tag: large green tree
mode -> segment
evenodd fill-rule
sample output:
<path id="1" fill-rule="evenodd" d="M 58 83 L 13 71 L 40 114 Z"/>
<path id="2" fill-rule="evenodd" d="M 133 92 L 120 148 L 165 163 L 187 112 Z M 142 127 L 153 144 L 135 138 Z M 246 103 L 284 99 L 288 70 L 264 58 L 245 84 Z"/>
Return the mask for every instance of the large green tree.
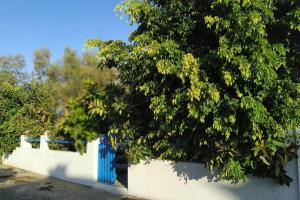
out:
<path id="1" fill-rule="evenodd" d="M 86 52 L 82 55 L 78 55 L 74 50 L 70 48 L 66 48 L 63 56 L 61 60 L 55 63 L 51 64 L 47 69 L 47 77 L 44 82 L 49 86 L 50 90 L 49 92 L 51 97 L 51 106 L 56 112 L 60 112 L 63 116 L 63 110 L 70 99 L 78 97 L 83 91 L 84 82 L 88 80 L 94 81 L 98 87 L 102 87 L 107 84 L 115 80 L 117 74 L 112 70 L 107 69 L 101 70 L 97 69 L 97 60 L 93 52 Z"/>
<path id="2" fill-rule="evenodd" d="M 121 96 L 118 92 L 111 102 L 106 95 L 88 103 L 87 113 L 102 119 L 102 131 L 121 141 L 129 141 L 129 154 L 137 160 L 145 156 L 165 159 L 204 162 L 212 169 L 217 168 L 220 179 L 240 180 L 249 175 L 273 178 L 280 183 L 290 184 L 291 178 L 287 176 L 284 167 L 288 161 L 296 157 L 297 144 L 294 135 L 287 131 L 300 125 L 300 86 L 299 82 L 300 50 L 300 2 L 293 0 L 217 0 L 209 1 L 187 0 L 124 0 L 116 9 L 127 16 L 131 22 L 137 24 L 137 29 L 131 34 L 129 43 L 114 41 L 89 40 L 86 46 L 99 48 L 98 56 L 100 66 L 119 69 L 119 86 L 125 91 Z M 123 105 L 123 112 L 115 113 L 117 105 Z"/>
<path id="3" fill-rule="evenodd" d="M 25 65 L 25 60 L 23 56 L 24 55 L 18 54 L 16 55 L 12 55 L 0 56 L 0 83 L 7 82 L 12 84 L 19 83 L 23 83 L 25 80 L 26 82 L 26 76 L 24 72 L 23 73 L 23 69 Z"/>
<path id="4" fill-rule="evenodd" d="M 38 80 L 42 80 L 47 77 L 48 73 L 48 69 L 50 66 L 50 61 L 51 55 L 49 49 L 45 48 L 40 48 L 34 52 L 34 57 L 33 59 L 35 75 Z"/>
<path id="5" fill-rule="evenodd" d="M 31 81 L 27 78 L 28 76 L 23 72 L 24 62 L 24 58 L 20 54 L 15 56 L 4 56 L 0 57 L 0 132 L 0 156 L 6 153 L 8 153 L 15 149 L 19 143 L 20 135 L 24 134 L 37 137 L 45 131 L 50 129 L 53 125 L 53 116 L 49 107 L 49 95 L 47 86 L 39 82 L 33 80 Z"/>

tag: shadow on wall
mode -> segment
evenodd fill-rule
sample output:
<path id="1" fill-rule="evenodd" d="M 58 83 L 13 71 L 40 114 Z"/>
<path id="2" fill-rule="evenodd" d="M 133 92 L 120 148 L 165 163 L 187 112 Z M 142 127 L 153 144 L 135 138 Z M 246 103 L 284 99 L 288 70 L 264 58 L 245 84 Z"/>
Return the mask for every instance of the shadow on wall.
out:
<path id="1" fill-rule="evenodd" d="M 81 177 L 77 177 L 71 176 L 67 174 L 67 167 L 62 165 L 59 165 L 54 168 L 55 169 L 50 170 L 49 175 L 51 177 L 53 177 L 67 181 L 68 181 L 72 182 L 89 186 L 93 186 L 95 183 L 94 181 L 86 178 Z M 84 170 L 86 169 L 81 169 Z"/>
<path id="2" fill-rule="evenodd" d="M 8 159 L 9 158 L 9 154 L 5 154 L 3 157 L 5 158 L 3 159 Z"/>
<path id="3" fill-rule="evenodd" d="M 185 182 L 185 184 L 187 184 L 189 180 L 199 180 L 203 178 L 205 178 L 209 181 L 207 182 L 215 182 L 219 181 L 219 179 L 216 172 L 210 173 L 208 169 L 203 166 L 205 165 L 201 165 L 197 163 L 185 162 L 180 162 L 172 164 L 172 168 L 173 170 L 182 181 L 182 178 Z"/>
<path id="4" fill-rule="evenodd" d="M 89 186 L 94 186 L 96 183 L 96 181 L 93 181 L 93 180 L 81 177 L 69 176 L 71 175 L 67 173 L 67 167 L 62 165 L 59 165 L 54 168 L 55 169 L 50 170 L 49 175 L 49 176 L 67 181 L 84 185 Z M 117 177 L 116 181 L 118 186 L 121 187 L 127 188 L 128 184 L 127 182 L 128 178 L 127 173 L 123 174 L 118 174 Z M 112 184 L 110 184 L 105 182 L 101 182 L 110 185 Z M 85 170 L 83 167 L 82 170 Z M 112 185 L 114 185 L 113 183 Z"/>
<path id="5" fill-rule="evenodd" d="M 297 167 L 296 160 L 292 161 L 286 166 L 289 176 L 293 177 L 293 181 L 289 187 L 285 185 L 280 185 L 274 182 L 274 180 L 267 178 L 263 178 L 251 177 L 244 181 L 237 182 L 227 181 L 221 181 L 217 176 L 217 172 L 210 173 L 209 169 L 205 168 L 204 164 L 193 163 L 185 162 L 180 162 L 171 164 L 172 170 L 182 182 L 183 179 L 185 185 L 189 184 L 193 181 L 199 181 L 198 186 L 201 191 L 201 184 L 206 184 L 207 187 L 215 187 L 227 193 L 229 192 L 235 199 L 246 200 L 258 199 L 256 200 L 296 200 L 300 198 L 299 183 L 297 176 Z"/>

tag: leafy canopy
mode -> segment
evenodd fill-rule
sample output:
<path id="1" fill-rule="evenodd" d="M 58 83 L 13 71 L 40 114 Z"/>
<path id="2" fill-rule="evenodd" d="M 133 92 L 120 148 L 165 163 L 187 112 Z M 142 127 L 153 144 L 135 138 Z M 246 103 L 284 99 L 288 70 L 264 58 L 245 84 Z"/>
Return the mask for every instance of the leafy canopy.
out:
<path id="1" fill-rule="evenodd" d="M 272 178 L 282 184 L 291 182 L 291 178 L 287 176 L 284 167 L 288 161 L 296 157 L 297 145 L 293 134 L 287 131 L 300 125 L 300 81 L 299 76 L 300 56 L 300 2 L 293 0 L 217 0 L 210 1 L 185 0 L 125 0 L 118 5 L 116 9 L 128 17 L 131 22 L 137 24 L 137 29 L 131 34 L 129 43 L 118 41 L 87 40 L 87 46 L 100 48 L 97 54 L 100 67 L 117 68 L 119 75 L 119 82 L 114 85 L 119 91 L 111 94 L 111 86 L 92 99 L 80 99 L 85 108 L 84 113 L 93 120 L 97 120 L 101 133 L 106 133 L 119 142 L 128 142 L 128 152 L 133 161 L 137 162 L 147 157 L 163 159 L 204 162 L 212 170 L 216 168 L 221 179 L 240 180 L 249 175 Z"/>
<path id="2" fill-rule="evenodd" d="M 62 112 L 69 100 L 80 95 L 83 91 L 83 85 L 86 80 L 90 80 L 95 81 L 95 87 L 99 88 L 115 79 L 115 71 L 107 69 L 101 70 L 97 69 L 97 60 L 93 53 L 87 52 L 79 57 L 73 49 L 66 48 L 62 61 L 54 63 L 50 62 L 51 53 L 47 48 L 42 48 L 35 51 L 33 59 L 34 67 L 34 76 L 30 76 L 24 72 L 24 65 L 25 61 L 22 55 L 16 55 L 0 56 L 0 156 L 4 154 L 9 153 L 17 147 L 20 135 L 24 134 L 33 137 L 38 137 L 46 131 L 50 131 L 50 137 L 58 139 L 66 139 L 66 134 L 57 131 L 56 126 L 59 119 L 62 115 L 70 115 Z M 62 148 L 56 145 L 55 148 Z"/>
<path id="3" fill-rule="evenodd" d="M 20 54 L 15 56 L 6 56 L 0 57 L 0 135 L 0 157 L 4 154 L 9 153 L 15 149 L 19 143 L 20 135 L 25 134 L 29 135 L 33 137 L 37 137 L 45 131 L 50 129 L 53 124 L 53 117 L 49 105 L 49 96 L 47 92 L 48 90 L 47 86 L 35 81 L 28 82 L 26 74 L 23 72 L 24 62 L 24 58 Z"/>
<path id="4" fill-rule="evenodd" d="M 97 60 L 92 52 L 87 52 L 82 55 L 78 55 L 75 51 L 69 48 L 65 48 L 64 54 L 60 62 L 52 63 L 46 68 L 47 76 L 43 79 L 45 79 L 45 84 L 49 85 L 50 90 L 49 90 L 51 101 L 51 107 L 54 111 L 58 113 L 58 117 L 64 114 L 63 110 L 70 99 L 78 97 L 83 91 L 84 81 L 90 80 L 94 82 L 100 88 L 114 80 L 116 76 L 114 71 L 107 69 L 101 70 L 97 69 Z"/>

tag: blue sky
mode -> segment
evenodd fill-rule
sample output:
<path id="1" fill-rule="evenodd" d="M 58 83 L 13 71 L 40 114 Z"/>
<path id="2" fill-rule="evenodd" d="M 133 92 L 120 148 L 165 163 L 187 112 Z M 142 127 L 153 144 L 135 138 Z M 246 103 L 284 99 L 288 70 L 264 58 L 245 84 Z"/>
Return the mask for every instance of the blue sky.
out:
<path id="1" fill-rule="evenodd" d="M 50 49 L 52 56 L 52 62 L 62 57 L 65 46 L 73 48 L 79 53 L 83 51 L 84 40 L 92 38 L 100 38 L 105 40 L 110 39 L 116 39 L 127 40 L 128 36 L 134 28 L 125 19 L 121 20 L 114 11 L 114 7 L 122 0 L 0 0 L 0 55 L 22 53 L 25 57 L 27 66 L 26 67 L 27 70 L 32 69 L 32 58 L 34 50 L 45 47 Z"/>

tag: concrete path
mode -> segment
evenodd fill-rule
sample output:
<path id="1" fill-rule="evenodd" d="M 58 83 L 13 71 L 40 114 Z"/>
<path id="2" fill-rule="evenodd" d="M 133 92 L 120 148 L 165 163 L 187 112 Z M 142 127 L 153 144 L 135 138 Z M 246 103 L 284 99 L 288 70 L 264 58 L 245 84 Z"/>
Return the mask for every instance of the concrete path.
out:
<path id="1" fill-rule="evenodd" d="M 0 200 L 130 200 L 130 198 L 119 196 L 100 190 L 84 186 L 63 181 L 58 179 L 46 177 L 41 175 L 30 172 L 20 169 L 2 165 L 0 163 Z"/>

